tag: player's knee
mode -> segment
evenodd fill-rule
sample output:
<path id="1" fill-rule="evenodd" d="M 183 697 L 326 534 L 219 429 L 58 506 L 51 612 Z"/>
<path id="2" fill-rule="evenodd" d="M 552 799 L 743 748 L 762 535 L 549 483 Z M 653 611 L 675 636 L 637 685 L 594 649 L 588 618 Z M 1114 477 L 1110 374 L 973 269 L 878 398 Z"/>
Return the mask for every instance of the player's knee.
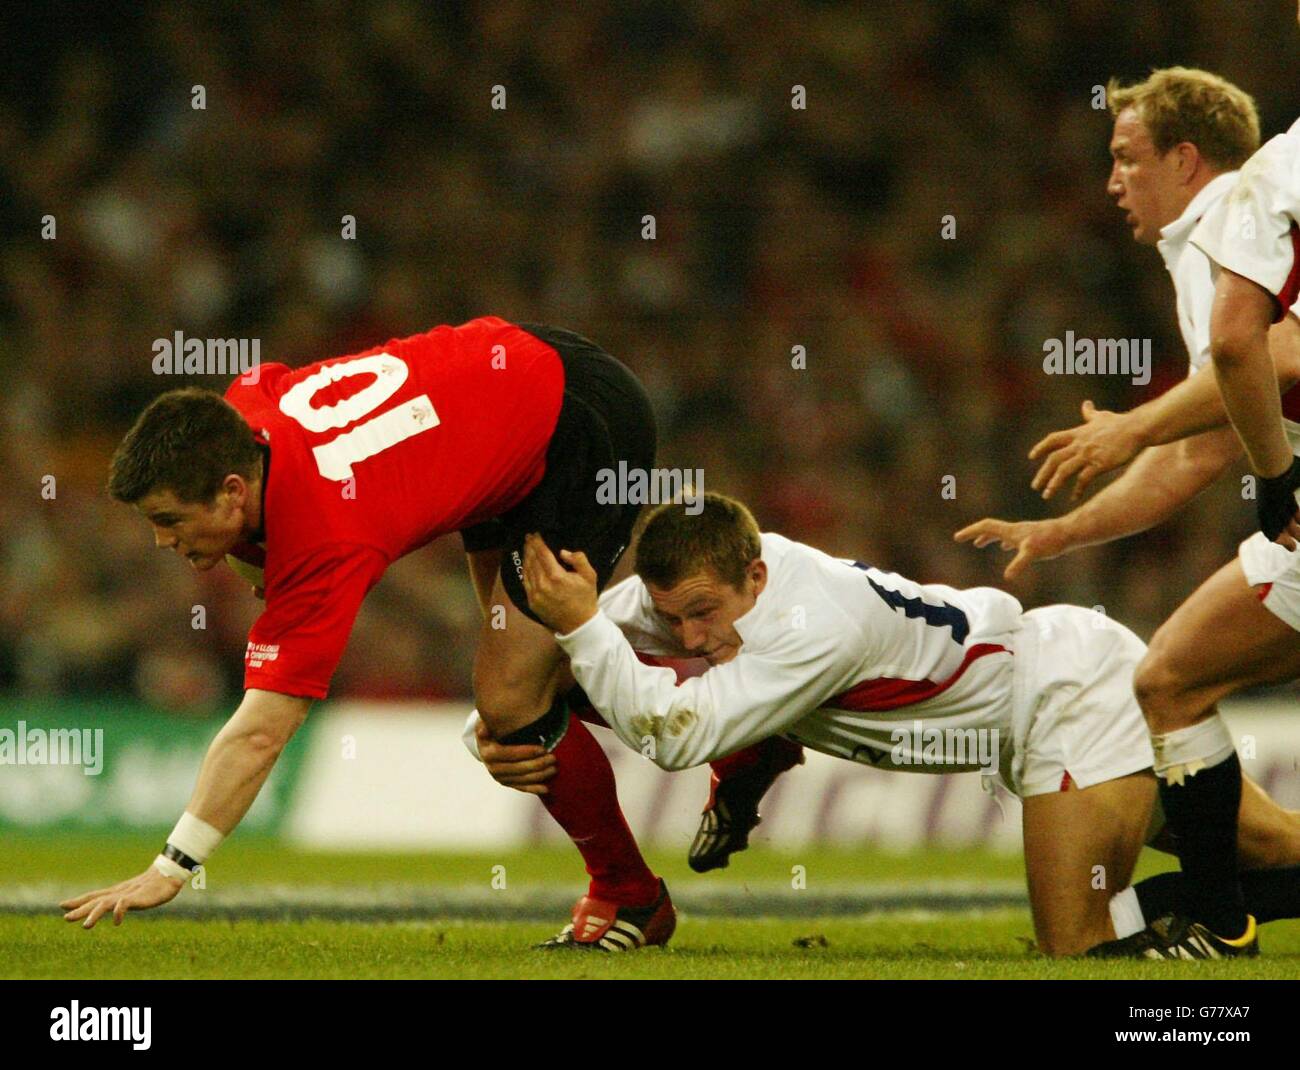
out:
<path id="1" fill-rule="evenodd" d="M 501 668 L 476 667 L 474 675 L 474 699 L 481 718 L 495 736 L 523 727 L 546 712 L 552 699 L 550 680 L 534 674 L 520 673 Z"/>
<path id="2" fill-rule="evenodd" d="M 1243 868 L 1258 869 L 1300 865 L 1300 813 L 1278 809 L 1267 821 L 1244 822 L 1239 828 L 1238 852 Z"/>
<path id="3" fill-rule="evenodd" d="M 1135 671 L 1133 684 L 1136 697 L 1150 727 L 1157 730 L 1167 729 L 1168 718 L 1176 709 L 1182 689 L 1182 682 L 1177 672 L 1164 655 L 1162 644 L 1154 641 Z"/>

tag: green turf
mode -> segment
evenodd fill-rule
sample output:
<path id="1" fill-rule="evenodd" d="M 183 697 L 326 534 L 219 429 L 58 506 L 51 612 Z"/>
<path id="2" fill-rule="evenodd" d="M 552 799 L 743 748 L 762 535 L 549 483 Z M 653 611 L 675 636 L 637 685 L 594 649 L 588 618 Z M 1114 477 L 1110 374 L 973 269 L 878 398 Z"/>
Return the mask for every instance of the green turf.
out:
<path id="1" fill-rule="evenodd" d="M 683 912 L 671 947 L 618 956 L 533 952 L 529 945 L 554 933 L 561 921 L 484 921 L 196 920 L 170 916 L 163 910 L 129 917 L 121 929 L 102 922 L 92 933 L 61 921 L 56 910 L 45 916 L 0 915 L 0 976 L 11 978 L 424 978 L 952 978 L 1293 977 L 1300 973 L 1300 922 L 1273 923 L 1262 931 L 1263 958 L 1249 962 L 1184 964 L 1045 960 L 1030 950 L 1031 923 L 1027 909 L 960 914 L 882 913 L 821 918 L 705 917 Z M 505 865 L 511 888 L 559 888 L 576 896 L 585 883 L 573 851 L 563 847 L 455 855 L 318 853 L 286 850 L 270 842 L 236 836 L 208 866 L 211 887 L 309 884 L 357 891 L 387 883 L 489 887 L 493 865 Z M 758 848 L 737 857 L 728 871 L 702 876 L 688 872 L 682 851 L 656 854 L 651 861 L 676 889 L 741 888 L 789 881 L 792 866 L 805 866 L 808 889 L 826 883 L 1000 881 L 1024 879 L 1020 857 L 979 851 L 925 851 L 898 855 L 874 850 L 780 851 Z M 89 889 L 136 874 L 158 850 L 153 838 L 19 837 L 0 846 L 0 889 L 41 884 Z M 1139 875 L 1170 866 L 1165 857 L 1146 852 Z"/>
<path id="2" fill-rule="evenodd" d="M 207 922 L 129 917 L 120 929 L 102 925 L 89 932 L 54 918 L 0 917 L 0 946 L 7 948 L 0 974 L 9 978 L 739 978 L 765 979 L 786 978 L 1271 978 L 1295 975 L 1300 966 L 1300 923 L 1273 924 L 1264 931 L 1265 957 L 1227 963 L 1141 963 L 1043 959 L 1025 947 L 1030 928 L 1027 911 L 1007 911 L 975 916 L 885 915 L 855 919 L 683 919 L 670 947 L 622 955 L 527 950 L 554 930 L 543 923 L 485 923 Z"/>
<path id="3" fill-rule="evenodd" d="M 234 884 L 309 881 L 314 884 L 355 884 L 376 881 L 489 885 L 494 865 L 504 865 L 511 883 L 571 883 L 579 889 L 585 882 L 581 861 L 571 847 L 559 846 L 480 853 L 341 853 L 289 850 L 270 840 L 235 835 L 207 866 L 212 879 Z M 804 865 L 807 881 L 983 879 L 1024 880 L 1021 856 L 977 850 L 895 853 L 865 849 L 774 850 L 757 846 L 736 857 L 727 871 L 701 876 L 688 870 L 685 843 L 679 851 L 647 852 L 652 866 L 671 883 L 686 881 L 730 881 L 790 879 L 792 866 Z M 23 834 L 8 837 L 0 851 L 0 885 L 43 882 L 117 881 L 143 870 L 160 849 L 157 837 L 103 838 L 64 834 L 52 839 Z"/>

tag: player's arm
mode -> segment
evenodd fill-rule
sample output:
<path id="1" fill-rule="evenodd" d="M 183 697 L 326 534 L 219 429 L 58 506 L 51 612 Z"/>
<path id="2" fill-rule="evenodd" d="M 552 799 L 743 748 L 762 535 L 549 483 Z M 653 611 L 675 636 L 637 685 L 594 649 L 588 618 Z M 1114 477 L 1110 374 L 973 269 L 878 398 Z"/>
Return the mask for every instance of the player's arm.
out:
<path id="1" fill-rule="evenodd" d="M 67 921 L 82 921 L 87 929 L 111 909 L 118 924 L 128 910 L 156 907 L 176 896 L 195 864 L 203 862 L 246 813 L 283 748 L 305 718 L 312 700 L 298 695 L 324 697 L 362 600 L 388 564 L 384 554 L 369 546 L 338 542 L 312 547 L 280 566 L 276 579 L 270 581 L 267 607 L 250 630 L 249 647 L 261 654 L 245 667 L 245 699 L 208 748 L 189 807 L 173 831 L 166 849 L 145 872 L 130 880 L 63 902 Z"/>
<path id="2" fill-rule="evenodd" d="M 1228 427 L 1221 427 L 1177 441 L 1158 444 L 1145 449 L 1120 477 L 1092 498 L 1059 519 L 1071 549 L 1095 545 L 1144 531 L 1166 520 L 1219 478 L 1240 457 L 1240 446 Z"/>
<path id="3" fill-rule="evenodd" d="M 1209 365 L 1163 394 L 1133 411 L 1138 417 L 1136 425 L 1140 441 L 1147 446 L 1176 441 L 1205 430 L 1229 425 L 1229 417 L 1216 376 L 1209 375 Z M 1267 347 L 1279 393 L 1285 393 L 1300 381 L 1300 323 L 1289 317 L 1267 330 Z"/>
<path id="4" fill-rule="evenodd" d="M 312 700 L 266 691 L 250 690 L 233 716 L 214 739 L 205 756 L 195 788 L 186 811 L 168 841 L 167 848 L 142 874 L 112 886 L 62 901 L 66 921 L 81 921 L 88 930 L 104 915 L 111 911 L 116 925 L 121 923 L 127 911 L 156 907 L 173 899 L 190 875 L 191 862 L 201 864 L 247 812 L 287 742 L 306 718 Z"/>
<path id="5" fill-rule="evenodd" d="M 1275 311 L 1275 299 L 1261 286 L 1224 268 L 1218 276 L 1211 320 L 1211 349 L 1217 381 L 1228 414 L 1261 484 L 1257 498 L 1260 525 L 1266 536 L 1294 549 L 1300 532 L 1294 495 L 1300 463 L 1294 457 L 1282 423 L 1280 397 L 1269 353 L 1268 330 Z"/>
<path id="6" fill-rule="evenodd" d="M 1031 485 L 1048 499 L 1074 478 L 1073 497 L 1077 499 L 1096 476 L 1126 464 L 1144 448 L 1181 440 L 1228 424 L 1228 413 L 1214 373 L 1209 364 L 1157 397 L 1123 414 L 1096 409 L 1088 402 L 1083 403 L 1084 424 L 1046 436 L 1030 450 L 1030 459 L 1042 461 Z M 1279 391 L 1284 392 L 1300 381 L 1300 323 L 1289 317 L 1268 331 L 1268 352 Z"/>
<path id="7" fill-rule="evenodd" d="M 1169 518 L 1216 479 L 1240 456 L 1241 447 L 1230 428 L 1222 427 L 1186 439 L 1146 448 L 1119 478 L 1069 513 L 1047 520 L 1014 522 L 987 517 L 954 533 L 956 541 L 971 541 L 978 549 L 997 542 L 1002 549 L 1017 552 L 1004 571 L 1005 579 L 1014 580 L 1032 563 L 1144 531 Z"/>
<path id="8" fill-rule="evenodd" d="M 215 828 L 224 836 L 231 832 L 249 809 L 282 751 L 307 716 L 313 700 L 269 691 L 252 689 L 247 691 L 238 709 L 217 735 L 207 751 L 187 811 Z"/>
<path id="9" fill-rule="evenodd" d="M 503 785 L 530 794 L 543 795 L 549 793 L 545 783 L 556 774 L 556 758 L 542 746 L 530 744 L 506 745 L 494 740 L 476 710 L 467 719 L 461 740 L 471 756 L 482 763 L 494 780 Z M 598 604 L 642 654 L 651 654 L 684 657 L 686 653 L 678 649 L 670 630 L 658 616 L 647 609 L 643 583 L 633 574 L 599 594 Z M 586 720 L 599 716 L 579 687 L 573 687 L 565 697 L 579 696 L 583 709 L 576 714 Z"/>
<path id="10" fill-rule="evenodd" d="M 541 540 L 530 538 L 525 556 L 524 583 L 531 606 L 553 627 L 564 630 L 556 638 L 569 657 L 572 671 L 592 703 L 623 742 L 667 770 L 680 770 L 720 758 L 789 728 L 842 688 L 847 669 L 841 653 L 858 639 L 855 627 L 791 629 L 777 642 L 756 653 L 744 649 L 730 661 L 679 683 L 675 671 L 642 663 L 616 623 L 597 606 L 594 575 L 583 553 L 561 552 L 574 571 L 565 571 Z"/>
<path id="11" fill-rule="evenodd" d="M 829 659 L 823 651 L 806 658 L 793 648 L 807 645 L 792 633 L 786 649 L 752 654 L 743 650 L 732 659 L 678 685 L 672 669 L 648 666 L 639 661 L 617 626 L 599 612 L 584 625 L 557 639 L 569 654 L 575 675 L 620 740 L 667 770 L 680 770 L 713 761 L 789 729 L 834 692 L 819 684 L 829 677 L 822 671 Z"/>

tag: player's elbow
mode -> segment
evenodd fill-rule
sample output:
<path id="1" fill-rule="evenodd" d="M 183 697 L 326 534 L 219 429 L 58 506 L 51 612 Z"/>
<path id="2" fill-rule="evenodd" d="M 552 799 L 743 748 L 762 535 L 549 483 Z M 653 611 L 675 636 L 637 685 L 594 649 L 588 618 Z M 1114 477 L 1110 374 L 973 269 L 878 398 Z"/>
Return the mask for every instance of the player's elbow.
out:
<path id="1" fill-rule="evenodd" d="M 282 732 L 266 729 L 256 729 L 245 733 L 239 739 L 244 749 L 249 752 L 272 761 L 276 759 L 286 746 L 291 735 Z"/>
<path id="2" fill-rule="evenodd" d="M 1210 350 L 1216 369 L 1237 367 L 1267 353 L 1269 327 L 1273 318 L 1273 302 L 1268 292 L 1242 278 L 1226 276 L 1220 280 L 1211 320 Z"/>
<path id="3" fill-rule="evenodd" d="M 236 742 L 245 751 L 274 761 L 285 747 L 305 720 L 312 700 L 291 696 L 249 691 L 244 703 L 222 733 L 228 740 Z"/>
<path id="4" fill-rule="evenodd" d="M 643 748 L 643 753 L 662 769 L 671 772 L 682 771 L 705 763 L 715 757 L 706 742 L 702 738 L 680 737 L 669 739 L 666 744 L 661 740 L 655 740 L 654 748 Z"/>
<path id="5" fill-rule="evenodd" d="M 1217 325 L 1210 342 L 1211 357 L 1216 368 L 1238 368 L 1248 361 L 1258 336 L 1249 326 L 1236 319 Z"/>

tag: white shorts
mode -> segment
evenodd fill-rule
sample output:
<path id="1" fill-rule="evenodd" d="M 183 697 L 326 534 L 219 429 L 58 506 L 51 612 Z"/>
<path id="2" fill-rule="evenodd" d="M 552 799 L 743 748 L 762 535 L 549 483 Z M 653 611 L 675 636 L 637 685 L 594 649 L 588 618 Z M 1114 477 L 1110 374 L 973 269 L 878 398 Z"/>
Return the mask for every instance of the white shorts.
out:
<path id="1" fill-rule="evenodd" d="M 1150 768 L 1154 760 L 1148 728 L 1133 691 L 1133 675 L 1147 648 L 1133 632 L 1100 612 L 1070 605 L 1054 605 L 1027 611 L 1016 634 L 1013 729 L 1015 747 L 1010 771 L 1002 774 L 1007 787 L 1022 797 L 1066 790 L 1072 782 L 1079 790 Z"/>
<path id="2" fill-rule="evenodd" d="M 1272 138 L 1246 162 L 1234 187 L 1207 211 L 1190 236 L 1190 242 L 1204 252 L 1212 262 L 1253 281 L 1270 292 L 1279 302 L 1278 318 L 1290 311 L 1300 315 L 1300 213 L 1300 120 L 1286 133 Z"/>
<path id="3" fill-rule="evenodd" d="M 1267 540 L 1262 532 L 1257 532 L 1240 544 L 1238 554 L 1247 583 L 1256 589 L 1264 607 L 1295 630 L 1300 631 L 1300 550 L 1291 551 L 1276 543 Z"/>

